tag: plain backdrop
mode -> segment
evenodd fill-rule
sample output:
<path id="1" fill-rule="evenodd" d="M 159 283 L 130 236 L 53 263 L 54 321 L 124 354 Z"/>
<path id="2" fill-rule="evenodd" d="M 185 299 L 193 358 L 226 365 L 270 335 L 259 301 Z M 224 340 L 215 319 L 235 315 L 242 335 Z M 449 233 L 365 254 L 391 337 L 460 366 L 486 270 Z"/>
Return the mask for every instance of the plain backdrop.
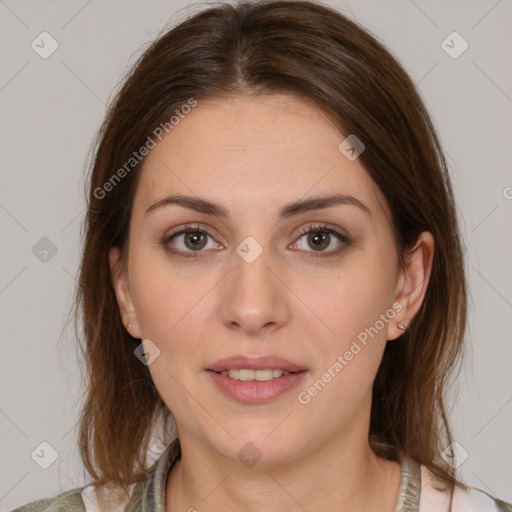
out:
<path id="1" fill-rule="evenodd" d="M 2 47 L 0 82 L 0 148 L 1 162 L 0 211 L 1 241 L 0 298 L 2 353 L 0 360 L 0 509 L 5 510 L 88 483 L 78 455 L 76 431 L 80 377 L 73 331 L 64 324 L 71 302 L 80 253 L 80 228 L 84 213 L 84 166 L 90 146 L 104 116 L 106 105 L 115 87 L 139 53 L 165 26 L 169 27 L 203 5 L 174 1 L 29 1 L 1 0 L 0 5 L 0 39 Z M 461 476 L 469 484 L 512 502 L 512 382 L 510 378 L 512 310 L 511 234 L 512 230 L 512 114 L 511 32 L 512 6 L 511 1 L 435 1 L 417 0 L 381 1 L 329 0 L 330 4 L 364 25 L 398 58 L 418 86 L 436 125 L 445 148 L 461 214 L 471 296 L 467 359 L 459 379 L 459 392 L 451 416 L 455 439 L 467 457 L 460 466 Z M 57 460 L 45 470 L 37 462 L 37 453 L 53 454 L 55 449 Z M 45 59 L 40 54 L 51 50 L 53 44 L 59 47 Z M 467 43 L 468 47 L 461 55 L 454 57 Z"/>

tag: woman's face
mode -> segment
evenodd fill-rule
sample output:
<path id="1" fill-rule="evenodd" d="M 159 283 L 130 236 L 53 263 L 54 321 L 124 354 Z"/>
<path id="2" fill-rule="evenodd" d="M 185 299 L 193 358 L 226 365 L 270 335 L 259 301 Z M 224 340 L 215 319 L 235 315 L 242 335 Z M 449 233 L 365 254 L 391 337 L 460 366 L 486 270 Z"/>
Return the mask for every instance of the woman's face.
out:
<path id="1" fill-rule="evenodd" d="M 357 158 L 339 144 L 345 139 L 318 109 L 290 96 L 273 96 L 258 99 L 245 97 L 200 102 L 148 153 L 134 200 L 130 229 L 127 275 L 118 272 L 114 282 L 123 320 L 134 337 L 141 338 L 150 357 L 149 369 L 159 393 L 176 418 L 180 438 L 193 440 L 212 452 L 243 462 L 252 456 L 260 465 L 291 461 L 336 441 L 367 442 L 372 386 L 387 341 L 401 335 L 396 323 L 411 320 L 410 304 L 404 290 L 407 280 L 399 267 L 386 201 Z M 289 374 L 241 371 L 242 381 L 215 371 L 245 369 L 291 370 Z M 177 195 L 187 199 L 189 207 L 166 199 Z M 118 253 L 112 249 L 111 264 L 116 269 Z M 324 203 L 325 197 L 341 196 L 341 200 Z M 193 225 L 191 234 L 182 232 L 189 223 Z"/>

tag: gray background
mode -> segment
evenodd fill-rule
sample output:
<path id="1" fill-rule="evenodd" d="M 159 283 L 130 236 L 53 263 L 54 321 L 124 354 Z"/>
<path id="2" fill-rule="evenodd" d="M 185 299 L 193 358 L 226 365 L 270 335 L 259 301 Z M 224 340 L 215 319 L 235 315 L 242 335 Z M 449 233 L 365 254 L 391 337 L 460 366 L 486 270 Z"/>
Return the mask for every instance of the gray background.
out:
<path id="1" fill-rule="evenodd" d="M 191 3 L 171 1 L 0 1 L 0 39 L 3 46 L 0 77 L 1 155 L 0 222 L 1 229 L 0 302 L 2 338 L 0 405 L 0 510 L 9 510 L 24 503 L 88 483 L 78 456 L 75 426 L 80 375 L 72 329 L 64 325 L 71 301 L 80 251 L 80 225 L 84 214 L 83 171 L 88 150 L 105 113 L 105 106 L 115 86 L 141 50 L 169 22 L 184 18 L 191 10 L 178 10 Z M 333 1 L 327 2 L 362 23 L 397 56 L 419 87 L 439 131 L 447 155 L 462 216 L 472 300 L 468 337 L 469 355 L 460 378 L 458 400 L 451 415 L 455 439 L 469 455 L 459 468 L 466 482 L 512 502 L 512 383 L 510 378 L 512 305 L 511 245 L 512 219 L 511 131 L 512 127 L 511 27 L 512 2 L 508 1 Z M 42 59 L 30 46 L 43 30 L 49 32 L 60 46 L 48 59 Z M 469 48 L 455 60 L 446 53 L 440 43 L 455 30 L 469 43 Z M 58 452 L 58 459 L 47 469 L 42 469 L 30 455 L 45 440 Z M 46 236 L 58 250 L 53 256 L 32 248 Z"/>

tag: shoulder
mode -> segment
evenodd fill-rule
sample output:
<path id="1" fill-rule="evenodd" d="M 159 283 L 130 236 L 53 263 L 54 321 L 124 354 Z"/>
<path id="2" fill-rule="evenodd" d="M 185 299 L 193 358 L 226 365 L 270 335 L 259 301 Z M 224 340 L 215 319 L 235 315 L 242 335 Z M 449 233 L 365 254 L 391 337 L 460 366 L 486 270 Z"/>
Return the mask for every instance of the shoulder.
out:
<path id="1" fill-rule="evenodd" d="M 52 498 L 46 498 L 34 501 L 24 505 L 11 512 L 100 512 L 103 510 L 95 485 L 90 484 L 84 487 L 76 488 L 59 494 Z M 127 502 L 120 500 L 113 494 L 107 493 L 106 497 L 109 501 L 108 505 L 103 505 L 111 512 L 124 512 Z"/>
<path id="2" fill-rule="evenodd" d="M 12 511 L 13 512 L 86 512 L 86 508 L 81 494 L 82 488 L 76 488 L 71 490 L 61 493 L 52 498 L 45 498 L 28 503 Z"/>
<path id="3" fill-rule="evenodd" d="M 474 488 L 468 488 L 467 492 L 457 488 L 456 494 L 454 497 L 454 512 L 462 511 L 469 512 L 512 512 L 512 504 L 506 502 L 480 489 Z"/>
<path id="4" fill-rule="evenodd" d="M 454 494 L 452 509 L 453 512 L 512 512 L 512 504 L 505 502 L 481 489 L 470 487 L 466 490 L 456 487 Z M 437 512 L 448 511 L 449 501 L 449 493 L 436 488 L 430 472 L 426 467 L 421 466 L 421 492 L 419 512 Z"/>
<path id="5" fill-rule="evenodd" d="M 153 501 L 163 510 L 165 498 L 164 492 L 166 476 L 172 466 L 180 456 L 181 452 L 178 438 L 175 438 L 155 461 L 137 484 L 132 484 L 129 488 L 129 497 L 127 502 L 116 491 L 103 492 L 103 496 L 106 500 L 108 512 L 124 512 L 128 506 L 133 510 L 139 510 L 141 503 L 147 503 Z M 52 498 L 46 498 L 34 501 L 15 509 L 11 512 L 101 512 L 102 508 L 100 505 L 101 501 L 95 485 L 91 484 L 64 492 Z"/>

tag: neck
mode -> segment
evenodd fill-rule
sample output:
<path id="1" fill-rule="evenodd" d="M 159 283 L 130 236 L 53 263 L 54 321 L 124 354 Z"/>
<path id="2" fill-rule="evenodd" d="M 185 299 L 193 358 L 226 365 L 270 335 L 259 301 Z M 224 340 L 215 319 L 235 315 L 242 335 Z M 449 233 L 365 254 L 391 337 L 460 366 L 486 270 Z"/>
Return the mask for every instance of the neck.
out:
<path id="1" fill-rule="evenodd" d="M 183 456 L 172 468 L 166 487 L 166 511 L 198 509 L 203 512 L 223 510 L 243 510 L 249 512 L 264 510 L 268 512 L 313 510 L 363 512 L 372 511 L 395 512 L 400 482 L 400 465 L 376 456 L 366 441 L 349 438 L 335 439 L 302 456 L 282 464 L 247 467 L 237 461 L 221 457 L 208 445 L 199 443 L 185 433 L 179 436 Z"/>

